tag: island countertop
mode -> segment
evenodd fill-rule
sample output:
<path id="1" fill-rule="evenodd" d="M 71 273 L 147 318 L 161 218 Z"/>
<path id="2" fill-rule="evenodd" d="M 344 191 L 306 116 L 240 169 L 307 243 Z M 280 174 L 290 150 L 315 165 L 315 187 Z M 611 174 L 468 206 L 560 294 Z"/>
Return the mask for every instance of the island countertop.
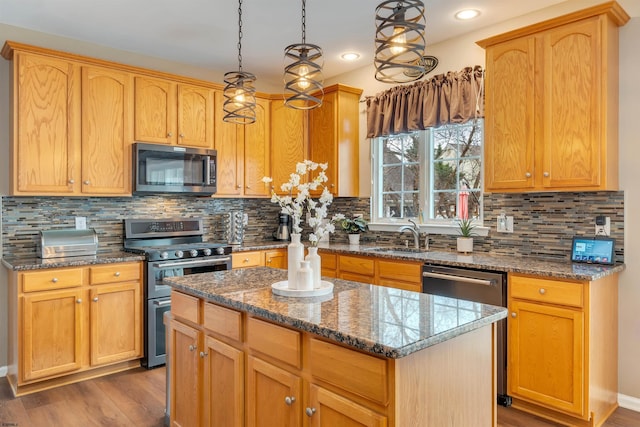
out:
<path id="1" fill-rule="evenodd" d="M 390 358 L 400 358 L 490 324 L 506 317 L 507 309 L 500 307 L 379 286 L 363 284 L 339 279 L 329 279 L 334 285 L 333 293 L 325 296 L 299 298 L 274 295 L 270 285 L 287 279 L 287 271 L 265 267 L 256 267 L 176 277 L 165 278 L 164 282 L 176 290 L 286 326 L 311 333 L 359 350 Z"/>

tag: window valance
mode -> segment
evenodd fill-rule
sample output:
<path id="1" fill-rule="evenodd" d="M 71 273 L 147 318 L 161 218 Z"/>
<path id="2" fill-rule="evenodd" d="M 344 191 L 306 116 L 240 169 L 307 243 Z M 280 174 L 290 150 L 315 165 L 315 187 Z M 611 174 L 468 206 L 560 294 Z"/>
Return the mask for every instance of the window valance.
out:
<path id="1" fill-rule="evenodd" d="M 427 80 L 417 82 L 410 85 L 397 86 L 367 99 L 367 138 L 410 132 L 451 123 L 462 123 L 478 117 L 484 117 L 483 82 L 484 72 L 481 66 L 467 67 L 460 71 L 437 75 Z"/>

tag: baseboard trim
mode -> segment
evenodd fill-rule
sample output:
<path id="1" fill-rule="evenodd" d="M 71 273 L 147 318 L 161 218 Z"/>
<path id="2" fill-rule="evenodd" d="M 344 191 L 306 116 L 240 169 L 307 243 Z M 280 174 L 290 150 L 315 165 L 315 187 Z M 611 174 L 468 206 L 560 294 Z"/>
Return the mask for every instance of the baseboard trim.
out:
<path id="1" fill-rule="evenodd" d="M 8 368 L 7 366 L 0 366 L 0 377 L 5 377 L 7 376 Z"/>
<path id="2" fill-rule="evenodd" d="M 618 397 L 618 403 L 620 407 L 638 412 L 640 412 L 640 398 L 619 394 Z"/>

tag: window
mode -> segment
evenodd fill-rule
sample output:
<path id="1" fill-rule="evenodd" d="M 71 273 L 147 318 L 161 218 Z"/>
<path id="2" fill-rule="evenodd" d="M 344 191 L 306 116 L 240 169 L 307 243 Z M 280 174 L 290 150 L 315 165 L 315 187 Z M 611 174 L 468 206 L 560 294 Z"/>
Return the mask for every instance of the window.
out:
<path id="1" fill-rule="evenodd" d="M 481 223 L 482 217 L 482 159 L 483 121 L 479 119 L 462 124 L 453 124 L 411 133 L 378 138 L 373 142 L 372 153 L 373 160 L 372 223 L 404 222 L 408 219 L 413 219 L 423 223 L 450 225 L 454 218 L 473 218 Z"/>

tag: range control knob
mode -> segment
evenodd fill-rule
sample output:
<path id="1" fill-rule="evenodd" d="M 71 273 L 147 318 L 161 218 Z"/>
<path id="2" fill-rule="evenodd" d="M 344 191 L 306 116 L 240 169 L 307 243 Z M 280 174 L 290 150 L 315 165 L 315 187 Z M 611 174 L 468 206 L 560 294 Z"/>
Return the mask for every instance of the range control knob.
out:
<path id="1" fill-rule="evenodd" d="M 220 247 L 216 248 L 216 253 L 220 255 L 223 255 L 225 251 L 224 252 L 224 247 Z"/>
<path id="2" fill-rule="evenodd" d="M 210 248 L 207 248 L 203 249 L 203 253 L 206 257 L 207 256 L 211 255 L 211 250 Z"/>
<path id="3" fill-rule="evenodd" d="M 178 258 L 182 258 L 184 255 L 183 251 L 179 250 L 178 249 L 175 253 L 175 256 Z"/>
<path id="4" fill-rule="evenodd" d="M 169 255 L 168 254 L 166 251 L 162 251 L 164 252 L 161 252 L 159 256 L 160 256 L 161 259 L 167 259 Z"/>
<path id="5" fill-rule="evenodd" d="M 198 251 L 195 249 L 193 249 L 189 251 L 190 256 L 193 257 L 197 257 L 198 255 Z"/>

